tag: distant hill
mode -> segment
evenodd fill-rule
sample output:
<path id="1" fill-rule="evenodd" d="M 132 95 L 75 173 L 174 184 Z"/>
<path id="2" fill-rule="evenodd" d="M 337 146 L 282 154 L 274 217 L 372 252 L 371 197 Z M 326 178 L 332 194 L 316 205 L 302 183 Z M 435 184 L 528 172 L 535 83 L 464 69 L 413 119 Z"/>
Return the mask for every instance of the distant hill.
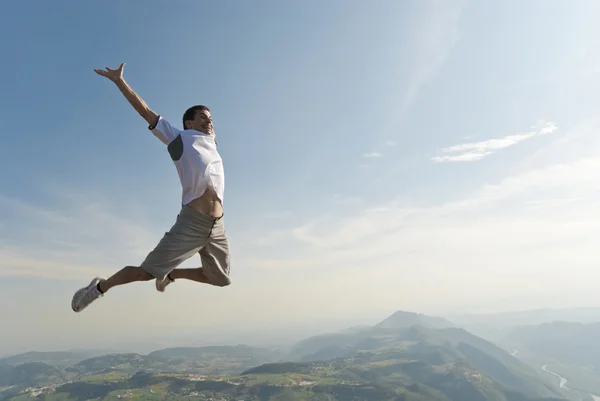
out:
<path id="1" fill-rule="evenodd" d="M 132 375 L 124 375 L 113 372 L 75 380 L 61 385 L 38 389 L 29 389 L 22 393 L 9 395 L 6 400 L 19 401 L 34 398 L 40 400 L 61 400 L 82 401 L 91 399 L 100 400 L 115 400 L 120 398 L 222 400 L 257 400 L 376 401 L 554 401 L 560 398 L 526 397 L 521 393 L 498 383 L 462 362 L 433 366 L 424 362 L 398 358 L 392 354 L 378 353 L 364 353 L 353 357 L 324 362 L 302 363 L 278 363 L 265 365 L 247 370 L 240 375 L 224 377 L 139 372 Z"/>
<path id="2" fill-rule="evenodd" d="M 244 345 L 239 345 L 235 346 L 218 346 L 196 347 L 184 347 L 168 348 L 152 352 L 147 356 L 151 357 L 165 359 L 201 359 L 210 358 L 218 356 L 222 356 L 238 358 L 246 358 L 259 364 L 276 361 L 283 356 L 281 353 L 263 348 L 252 347 Z"/>
<path id="3" fill-rule="evenodd" d="M 441 331 L 465 358 L 471 366 L 486 373 L 496 381 L 510 388 L 526 393 L 542 391 L 542 393 L 546 393 L 545 390 L 550 388 L 541 379 L 540 373 L 502 349 L 493 344 L 462 329 L 446 329 Z"/>
<path id="4" fill-rule="evenodd" d="M 24 353 L 6 357 L 0 359 L 0 364 L 15 365 L 33 362 L 42 362 L 54 366 L 67 366 L 81 361 L 88 358 L 98 355 L 100 351 L 68 351 L 42 352 L 33 351 L 31 352 Z"/>
<path id="5" fill-rule="evenodd" d="M 399 311 L 375 326 L 351 332 L 333 333 L 309 338 L 298 343 L 289 355 L 288 360 L 299 362 L 320 362 L 331 360 L 349 358 L 365 353 L 379 353 L 390 357 L 394 355 L 398 358 L 423 362 L 430 366 L 441 366 L 449 364 L 465 362 L 473 369 L 481 372 L 498 384 L 532 397 L 556 397 L 557 394 L 538 371 L 520 361 L 492 343 L 454 326 L 451 322 L 444 319 Z"/>
<path id="6" fill-rule="evenodd" d="M 66 369 L 69 372 L 80 374 L 93 374 L 104 371 L 117 369 L 122 370 L 136 370 L 150 368 L 156 362 L 146 356 L 134 353 L 125 353 L 121 354 L 113 354 L 95 357 L 84 360 Z"/>
<path id="7" fill-rule="evenodd" d="M 244 372 L 243 375 L 271 375 L 276 374 L 313 376 L 319 372 L 327 372 L 327 376 L 337 378 L 343 383 L 368 384 L 372 391 L 371 398 L 364 399 L 409 400 L 417 399 L 428 400 L 481 401 L 495 400 L 514 401 L 539 400 L 553 400 L 562 399 L 558 396 L 552 397 L 528 397 L 517 391 L 494 381 L 471 367 L 466 363 L 459 362 L 434 366 L 424 362 L 394 357 L 389 360 L 390 355 L 385 353 L 368 353 L 327 362 L 315 362 L 308 364 L 283 363 L 266 365 Z"/>
<path id="8" fill-rule="evenodd" d="M 449 318 L 454 322 L 460 325 L 479 325 L 489 327 L 494 327 L 498 329 L 515 327 L 520 326 L 529 326 L 555 322 L 592 323 L 600 322 L 600 308 L 589 307 L 591 308 L 546 309 L 540 309 L 490 314 L 465 314 L 450 316 Z"/>
<path id="9" fill-rule="evenodd" d="M 6 365 L 0 365 L 0 387 L 19 386 L 24 386 L 47 385 L 55 383 L 60 383 L 65 381 L 65 376 L 59 368 L 40 362 L 28 362 L 14 366 Z"/>
<path id="10" fill-rule="evenodd" d="M 18 393 L 28 387 L 41 387 L 59 384 L 72 380 L 92 381 L 99 377 L 117 377 L 121 378 L 132 377 L 141 371 L 151 374 L 168 372 L 178 374 L 213 374 L 228 375 L 237 374 L 252 367 L 270 362 L 279 361 L 279 354 L 268 350 L 241 345 L 239 346 L 229 346 L 172 348 L 154 351 L 148 355 L 129 353 L 111 354 L 93 357 L 81 360 L 82 354 L 67 352 L 58 352 L 50 353 L 34 352 L 17 355 L 0 360 L 0 400 L 7 396 Z M 34 360 L 39 359 L 54 362 L 57 366 Z M 74 363 L 65 366 L 69 360 Z M 3 392 L 2 388 L 11 387 Z"/>
<path id="11" fill-rule="evenodd" d="M 11 387 L 0 392 L 0 399 L 19 401 L 32 398 L 52 400 L 112 400 L 125 397 L 142 397 L 150 399 L 167 399 L 280 400 L 316 400 L 463 401 L 545 401 L 563 399 L 545 379 L 552 381 L 550 374 L 542 377 L 539 371 L 528 366 L 495 345 L 441 318 L 399 311 L 374 326 L 360 327 L 301 340 L 287 355 L 267 349 L 245 346 L 177 347 L 158 350 L 145 355 L 134 353 L 109 354 L 80 360 L 64 367 L 35 362 L 12 365 L 0 359 L 0 387 Z"/>
<path id="12" fill-rule="evenodd" d="M 458 314 L 447 316 L 448 319 L 470 332 L 493 342 L 501 346 L 510 347 L 510 341 L 507 342 L 507 337 L 513 328 L 525 326 L 533 326 L 546 323 L 561 322 L 584 323 L 596 323 L 600 322 L 600 308 L 588 307 L 590 308 L 546 309 L 539 309 L 510 312 L 482 314 Z"/>
<path id="13" fill-rule="evenodd" d="M 456 327 L 455 324 L 441 317 L 436 317 L 405 311 L 398 311 L 393 314 L 375 326 L 376 328 L 391 329 L 399 329 L 418 325 L 431 328 L 443 328 Z"/>
<path id="14" fill-rule="evenodd" d="M 289 353 L 288 358 L 294 359 L 313 360 L 321 358 L 329 358 L 340 357 L 350 355 L 359 348 L 367 346 L 366 344 L 356 344 L 360 340 L 371 343 L 371 346 L 376 346 L 379 340 L 375 338 L 379 335 L 384 337 L 389 335 L 391 331 L 400 329 L 413 327 L 417 326 L 425 328 L 440 328 L 455 327 L 454 324 L 442 318 L 435 317 L 404 311 L 398 311 L 374 326 L 362 326 L 344 330 L 340 332 L 320 335 L 311 337 L 301 341 L 296 344 Z"/>
<path id="15" fill-rule="evenodd" d="M 542 356 L 548 360 L 555 359 L 560 361 L 594 366 L 596 369 L 600 369 L 600 323 L 592 323 L 588 324 L 567 322 L 555 322 L 532 326 L 516 327 L 509 332 L 505 339 L 517 348 L 525 349 L 535 354 Z"/>
<path id="16" fill-rule="evenodd" d="M 254 366 L 280 360 L 281 355 L 274 351 L 242 345 L 236 346 L 183 347 L 158 350 L 145 355 L 135 353 L 106 355 L 87 359 L 69 367 L 65 370 L 79 375 L 100 373 L 109 370 L 117 370 L 125 372 L 133 372 L 141 370 L 152 372 L 186 372 L 200 374 L 235 374 Z"/>

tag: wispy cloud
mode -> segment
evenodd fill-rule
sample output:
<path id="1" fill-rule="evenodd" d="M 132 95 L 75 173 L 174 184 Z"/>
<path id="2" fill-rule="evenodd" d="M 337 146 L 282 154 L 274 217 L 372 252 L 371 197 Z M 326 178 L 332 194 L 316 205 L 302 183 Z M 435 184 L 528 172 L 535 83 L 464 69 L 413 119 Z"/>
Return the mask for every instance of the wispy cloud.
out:
<path id="1" fill-rule="evenodd" d="M 435 162 L 469 162 L 481 160 L 495 152 L 513 146 L 526 140 L 537 136 L 544 135 L 554 132 L 557 128 L 556 124 L 552 122 L 546 122 L 534 128 L 534 130 L 524 133 L 510 135 L 500 138 L 496 138 L 478 142 L 465 143 L 445 148 L 441 150 L 444 153 L 452 153 L 455 155 L 438 156 L 431 158 Z"/>
<path id="2" fill-rule="evenodd" d="M 398 89 L 400 96 L 393 111 L 388 127 L 375 137 L 376 143 L 381 143 L 383 135 L 389 136 L 389 132 L 401 132 L 408 112 L 424 87 L 430 83 L 439 74 L 461 37 L 460 26 L 460 19 L 468 0 L 429 0 L 418 2 L 418 13 L 414 19 L 414 29 L 410 31 L 411 45 L 406 48 L 410 49 L 403 59 L 410 60 L 406 77 L 408 81 L 404 87 Z M 382 172 L 380 177 L 381 181 L 387 181 L 409 165 L 411 161 L 405 160 L 405 163 L 399 163 L 394 167 L 389 168 Z M 396 146 L 396 142 L 388 139 L 386 147 Z"/>
<path id="3" fill-rule="evenodd" d="M 600 161 L 595 157 L 567 165 L 558 164 L 508 177 L 497 184 L 484 186 L 461 199 L 428 207 L 402 206 L 395 203 L 364 209 L 356 215 L 343 218 L 327 216 L 309 221 L 284 234 L 280 232 L 275 245 L 296 247 L 300 244 L 311 246 L 311 252 L 291 253 L 285 260 L 263 255 L 256 267 L 263 268 L 342 268 L 369 264 L 369 270 L 394 266 L 421 267 L 427 270 L 438 267 L 447 269 L 451 266 L 475 266 L 484 255 L 489 266 L 498 266 L 497 262 L 493 263 L 488 259 L 494 257 L 509 265 L 522 266 L 532 260 L 528 249 L 538 249 L 553 255 L 564 253 L 558 259 L 573 258 L 573 264 L 595 261 L 600 263 L 600 252 L 590 256 L 589 249 L 582 253 L 591 259 L 585 260 L 572 252 L 590 244 L 600 226 L 600 217 L 595 213 L 600 203 Z M 575 194 L 569 201 L 557 202 L 557 197 L 565 193 Z M 554 244 L 552 249 L 545 246 L 550 243 Z"/>
<path id="4" fill-rule="evenodd" d="M 391 294 L 401 285 L 405 299 L 421 300 L 428 298 L 464 305 L 495 297 L 503 297 L 508 290 L 537 301 L 538 294 L 569 292 L 574 295 L 585 292 L 588 300 L 594 293 L 593 285 L 600 256 L 595 239 L 600 227 L 600 159 L 598 155 L 600 141 L 595 134 L 600 127 L 599 122 L 578 129 L 577 137 L 596 141 L 586 148 L 597 150 L 581 153 L 579 158 L 563 161 L 559 153 L 555 158 L 477 188 L 453 200 L 442 200 L 426 206 L 416 198 L 371 205 L 361 203 L 354 214 L 330 214 L 309 220 L 272 238 L 272 243 L 251 257 L 252 266 L 257 269 L 297 269 L 318 271 L 322 280 L 333 280 L 333 276 L 344 277 L 343 281 L 359 287 L 366 276 L 375 278 L 378 295 L 389 290 Z M 456 292 L 466 281 L 472 283 L 467 293 Z M 564 151 L 579 150 L 576 141 Z M 282 256 L 272 254 L 272 249 L 286 250 Z M 566 276 L 570 281 L 568 290 L 563 286 Z"/>
<path id="5" fill-rule="evenodd" d="M 400 109 L 400 116 L 404 115 L 424 84 L 435 76 L 445 63 L 447 58 L 460 39 L 458 24 L 462 10 L 466 4 L 466 0 L 449 0 L 447 1 L 432 1 L 424 3 L 425 11 L 422 16 L 417 30 L 410 35 L 417 38 L 418 44 L 413 55 L 414 65 L 412 71 L 408 88 L 403 97 Z"/>
<path id="6" fill-rule="evenodd" d="M 362 155 L 362 157 L 367 158 L 379 158 L 383 157 L 383 154 L 379 152 L 375 151 L 371 152 L 365 153 Z"/>
<path id="7" fill-rule="evenodd" d="M 0 275 L 15 275 L 65 279 L 89 278 L 90 274 L 110 274 L 126 264 L 141 262 L 147 253 L 153 248 L 164 232 L 160 229 L 153 229 L 149 223 L 129 218 L 126 211 L 117 212 L 96 199 L 83 199 L 78 196 L 67 202 L 68 196 L 63 197 L 61 207 L 39 206 L 5 196 L 0 196 L 0 204 L 5 214 L 18 221 L 17 229 L 0 233 Z"/>

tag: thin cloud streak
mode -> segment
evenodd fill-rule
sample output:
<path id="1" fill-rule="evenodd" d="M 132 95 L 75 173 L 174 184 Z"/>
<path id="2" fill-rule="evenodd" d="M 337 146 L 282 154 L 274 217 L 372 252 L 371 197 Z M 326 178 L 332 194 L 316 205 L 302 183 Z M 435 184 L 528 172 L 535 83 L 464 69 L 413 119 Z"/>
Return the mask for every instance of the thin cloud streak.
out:
<path id="1" fill-rule="evenodd" d="M 408 57 L 411 61 L 408 73 L 408 81 L 397 102 L 386 127 L 380 131 L 389 139 L 386 144 L 387 147 L 397 146 L 397 143 L 404 143 L 405 139 L 399 140 L 400 134 L 405 128 L 406 117 L 411 108 L 422 92 L 422 89 L 437 77 L 461 39 L 460 21 L 464 10 L 468 2 L 464 0 L 431 0 L 422 2 L 422 13 L 415 18 L 415 23 L 410 35 L 413 40 Z M 406 161 L 388 169 L 381 176 L 381 181 L 387 181 L 409 165 L 412 161 Z M 380 143 L 386 137 L 377 136 L 376 143 Z M 393 137 L 389 138 L 392 132 Z"/>
<path id="2" fill-rule="evenodd" d="M 88 280 L 106 270 L 106 266 L 95 265 L 88 262 L 77 263 L 67 261 L 65 255 L 61 257 L 44 251 L 38 252 L 34 255 L 28 255 L 33 252 L 30 249 L 19 247 L 12 247 L 14 248 L 0 250 L 0 277 L 29 277 L 50 279 L 71 280 Z"/>
<path id="3" fill-rule="evenodd" d="M 557 130 L 556 124 L 552 122 L 546 122 L 532 131 L 525 133 L 512 135 L 508 135 L 504 137 L 491 139 L 484 141 L 467 143 L 456 145 L 442 149 L 442 153 L 459 153 L 458 155 L 442 156 L 433 157 L 432 160 L 437 163 L 446 162 L 467 162 L 478 161 L 498 151 L 515 145 L 529 139 L 539 136 L 549 134 Z"/>
<path id="4" fill-rule="evenodd" d="M 379 152 L 374 151 L 374 152 L 365 153 L 361 156 L 364 158 L 379 158 L 384 157 L 382 156 L 384 155 Z"/>
<path id="5" fill-rule="evenodd" d="M 342 268 L 367 264 L 374 267 L 420 265 L 427 261 L 435 266 L 451 263 L 466 263 L 469 255 L 494 255 L 506 262 L 521 266 L 520 258 L 530 258 L 534 255 L 546 261 L 545 253 L 560 255 L 586 255 L 587 261 L 583 257 L 574 257 L 575 264 L 584 265 L 590 261 L 600 261 L 600 253 L 591 253 L 589 246 L 600 226 L 600 220 L 596 211 L 600 203 L 600 160 L 589 157 L 570 164 L 556 164 L 528 171 L 506 178 L 494 185 L 485 185 L 461 199 L 424 208 L 400 206 L 394 203 L 366 209 L 358 215 L 346 218 L 327 216 L 312 220 L 286 233 L 279 232 L 271 246 L 307 247 L 311 250 L 295 253 L 291 250 L 286 259 L 275 259 L 266 254 L 254 260 L 256 268 Z M 555 201 L 566 193 L 574 195 L 569 201 Z M 577 202 L 577 208 L 573 208 L 572 202 Z"/>
<path id="6" fill-rule="evenodd" d="M 23 276 L 65 279 L 80 278 L 85 277 L 89 279 L 91 274 L 95 275 L 112 273 L 126 264 L 139 263 L 156 244 L 163 233 L 142 222 L 126 218 L 126 210 L 118 215 L 95 199 L 93 203 L 79 197 L 56 210 L 1 196 L 0 203 L 5 210 L 19 219 L 18 231 L 13 231 L 12 235 L 0 237 L 0 276 Z"/>
<path id="7" fill-rule="evenodd" d="M 448 57 L 460 39 L 459 22 L 462 11 L 466 4 L 466 0 L 456 0 L 452 1 L 431 1 L 426 4 L 426 9 L 416 31 L 412 34 L 418 38 L 418 45 L 413 56 L 415 62 L 412 71 L 408 88 L 402 100 L 399 112 L 399 116 L 403 117 L 410 107 L 423 85 L 436 76 L 445 63 Z"/>

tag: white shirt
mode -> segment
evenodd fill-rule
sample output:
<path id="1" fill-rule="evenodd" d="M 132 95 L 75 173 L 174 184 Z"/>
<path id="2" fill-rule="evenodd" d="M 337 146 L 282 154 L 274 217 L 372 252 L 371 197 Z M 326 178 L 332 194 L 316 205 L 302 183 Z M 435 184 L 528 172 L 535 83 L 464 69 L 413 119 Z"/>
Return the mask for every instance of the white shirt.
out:
<path id="1" fill-rule="evenodd" d="M 222 159 L 218 153 L 214 136 L 208 135 L 192 129 L 179 130 L 159 115 L 156 125 L 148 127 L 155 136 L 165 144 L 178 173 L 182 188 L 182 204 L 185 205 L 202 195 L 208 188 L 212 188 L 221 202 L 223 204 L 224 192 L 224 171 Z"/>

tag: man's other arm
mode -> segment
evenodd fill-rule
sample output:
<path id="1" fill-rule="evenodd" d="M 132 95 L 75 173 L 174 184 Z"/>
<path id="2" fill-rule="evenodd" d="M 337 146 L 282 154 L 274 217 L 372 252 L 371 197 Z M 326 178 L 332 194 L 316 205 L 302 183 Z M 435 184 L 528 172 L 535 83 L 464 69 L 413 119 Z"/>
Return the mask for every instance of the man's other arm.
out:
<path id="1" fill-rule="evenodd" d="M 158 114 L 151 110 L 144 100 L 130 87 L 123 77 L 123 70 L 126 63 L 121 63 L 118 69 L 114 70 L 108 67 L 104 70 L 99 69 L 95 69 L 96 73 L 107 78 L 116 84 L 116 85 L 131 105 L 150 126 L 155 126 L 158 121 Z"/>
<path id="2" fill-rule="evenodd" d="M 158 120 L 158 114 L 151 109 L 149 107 L 146 103 L 129 85 L 123 77 L 115 82 L 116 85 L 131 105 L 150 126 L 155 126 Z"/>

